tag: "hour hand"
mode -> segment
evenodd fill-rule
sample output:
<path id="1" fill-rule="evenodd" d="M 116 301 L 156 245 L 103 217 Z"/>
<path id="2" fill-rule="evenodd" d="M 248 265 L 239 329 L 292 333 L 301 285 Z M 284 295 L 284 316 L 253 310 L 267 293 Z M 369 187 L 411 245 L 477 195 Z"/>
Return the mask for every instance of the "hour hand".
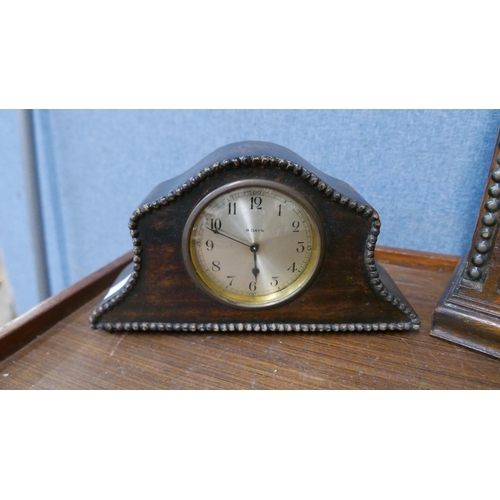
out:
<path id="1" fill-rule="evenodd" d="M 252 270 L 252 272 L 255 278 L 256 283 L 257 281 L 257 277 L 260 271 L 257 267 L 257 253 L 259 249 L 259 245 L 257 244 L 252 244 L 251 246 L 250 244 L 250 249 L 252 252 L 254 256 L 254 266 Z"/>

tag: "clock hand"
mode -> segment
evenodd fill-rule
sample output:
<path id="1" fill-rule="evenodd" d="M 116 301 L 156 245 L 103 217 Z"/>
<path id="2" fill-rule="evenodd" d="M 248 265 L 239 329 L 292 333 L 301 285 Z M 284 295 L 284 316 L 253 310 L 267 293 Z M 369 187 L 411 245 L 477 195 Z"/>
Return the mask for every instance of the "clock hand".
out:
<path id="1" fill-rule="evenodd" d="M 205 225 L 202 225 L 207 229 L 213 232 L 214 234 L 222 236 L 232 240 L 250 248 L 251 251 L 254 255 L 254 266 L 252 270 L 254 277 L 257 282 L 257 275 L 261 272 L 257 267 L 257 252 L 259 248 L 258 244 L 248 244 L 244 242 L 226 234 L 216 229 L 213 229 Z"/>
<path id="2" fill-rule="evenodd" d="M 216 229 L 212 229 L 207 226 L 204 225 L 205 228 L 213 232 L 214 234 L 223 236 L 234 241 L 251 248 L 251 245 L 239 240 L 232 237 Z"/>
<path id="3" fill-rule="evenodd" d="M 259 249 L 259 248 L 258 244 L 254 244 L 250 246 L 250 249 L 254 255 L 254 267 L 252 270 L 252 272 L 255 278 L 256 283 L 257 281 L 257 277 L 260 271 L 257 267 L 257 253 Z"/>

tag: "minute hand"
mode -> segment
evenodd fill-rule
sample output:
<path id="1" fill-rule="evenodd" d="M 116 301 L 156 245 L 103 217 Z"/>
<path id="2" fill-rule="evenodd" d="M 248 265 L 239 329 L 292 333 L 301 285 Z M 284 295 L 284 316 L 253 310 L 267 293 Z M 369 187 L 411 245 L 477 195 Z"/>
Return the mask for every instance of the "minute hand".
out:
<path id="1" fill-rule="evenodd" d="M 211 231 L 215 234 L 220 235 L 227 238 L 239 243 L 250 248 L 252 246 L 251 245 L 239 240 L 220 231 L 216 229 L 212 229 L 207 226 L 203 226 L 207 229 Z"/>

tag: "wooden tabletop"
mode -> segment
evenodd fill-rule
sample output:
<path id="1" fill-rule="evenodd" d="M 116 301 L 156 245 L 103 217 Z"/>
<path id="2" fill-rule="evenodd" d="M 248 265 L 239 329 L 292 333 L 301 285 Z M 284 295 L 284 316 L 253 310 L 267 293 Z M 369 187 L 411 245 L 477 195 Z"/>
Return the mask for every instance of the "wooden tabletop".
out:
<path id="1" fill-rule="evenodd" d="M 0 389 L 496 389 L 500 388 L 500 361 L 429 335 L 433 311 L 450 278 L 458 259 L 450 256 L 382 248 L 377 250 L 377 262 L 381 263 L 400 288 L 419 315 L 422 322 L 420 332 L 356 333 L 232 333 L 213 332 L 133 333 L 112 333 L 89 329 L 88 318 L 120 270 L 130 259 L 130 255 L 125 256 L 54 297 L 0 330 Z"/>

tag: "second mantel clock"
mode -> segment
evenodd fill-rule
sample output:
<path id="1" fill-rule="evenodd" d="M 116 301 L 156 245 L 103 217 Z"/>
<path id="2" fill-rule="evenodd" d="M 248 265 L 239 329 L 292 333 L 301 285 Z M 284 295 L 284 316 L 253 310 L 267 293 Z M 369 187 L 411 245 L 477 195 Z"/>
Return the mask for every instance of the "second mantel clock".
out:
<path id="1" fill-rule="evenodd" d="M 115 331 L 365 331 L 418 330 L 420 322 L 415 312 L 390 278 L 374 259 L 375 246 L 380 229 L 380 219 L 375 210 L 348 185 L 321 172 L 293 152 L 276 144 L 261 142 L 242 142 L 221 148 L 202 160 L 185 174 L 157 186 L 133 213 L 129 223 L 134 249 L 134 261 L 123 271 L 89 319 L 93 328 Z"/>

